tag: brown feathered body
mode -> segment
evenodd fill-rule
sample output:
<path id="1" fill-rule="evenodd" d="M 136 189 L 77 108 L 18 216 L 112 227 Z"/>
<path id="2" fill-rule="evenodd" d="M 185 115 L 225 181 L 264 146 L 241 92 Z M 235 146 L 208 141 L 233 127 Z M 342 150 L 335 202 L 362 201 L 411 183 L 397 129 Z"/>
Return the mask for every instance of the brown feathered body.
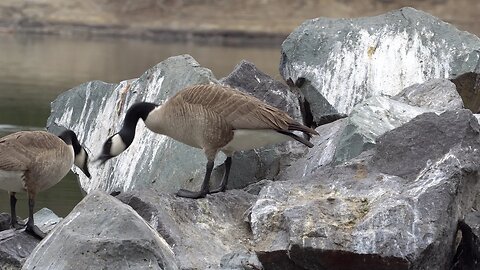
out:
<path id="1" fill-rule="evenodd" d="M 43 190 L 47 189 L 56 184 L 68 173 L 74 162 L 74 151 L 72 146 L 68 146 L 62 139 L 50 133 L 43 131 L 21 131 L 6 136 L 0 139 L 0 189 L 6 190 L 12 192 L 26 192 L 34 194 Z"/>
<path id="2" fill-rule="evenodd" d="M 293 139 L 287 134 L 293 131 L 299 131 L 311 134 L 318 134 L 315 130 L 302 125 L 294 120 L 286 113 L 250 95 L 226 86 L 210 84 L 212 85 L 199 85 L 188 87 L 179 92 L 149 114 L 145 122 L 148 128 L 157 133 L 163 134 L 193 147 L 204 149 L 208 159 L 212 160 L 219 151 L 223 151 L 229 156 L 235 151 L 251 149 L 263 146 L 267 144 L 276 143 Z"/>

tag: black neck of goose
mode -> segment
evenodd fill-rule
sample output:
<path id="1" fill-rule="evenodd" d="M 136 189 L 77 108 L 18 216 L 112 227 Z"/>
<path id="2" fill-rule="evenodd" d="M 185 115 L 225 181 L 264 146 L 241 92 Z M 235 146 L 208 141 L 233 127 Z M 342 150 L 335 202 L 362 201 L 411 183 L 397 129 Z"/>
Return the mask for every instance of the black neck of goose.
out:
<path id="1" fill-rule="evenodd" d="M 68 145 L 72 145 L 74 150 L 75 155 L 79 154 L 81 150 L 81 146 L 79 142 L 75 133 L 71 130 L 65 130 L 58 136 Z"/>
<path id="2" fill-rule="evenodd" d="M 140 102 L 131 106 L 126 113 L 122 129 L 120 130 L 119 134 L 124 142 L 127 146 L 131 144 L 134 138 L 136 126 L 140 117 L 144 121 L 146 120 L 150 112 L 155 109 L 159 105 L 152 103 L 144 102 Z"/>

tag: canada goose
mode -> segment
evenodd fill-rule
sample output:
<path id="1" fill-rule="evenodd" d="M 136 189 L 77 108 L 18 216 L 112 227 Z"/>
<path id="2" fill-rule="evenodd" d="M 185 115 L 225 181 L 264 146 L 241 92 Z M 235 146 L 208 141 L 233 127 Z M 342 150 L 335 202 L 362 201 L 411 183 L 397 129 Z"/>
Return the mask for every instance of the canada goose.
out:
<path id="1" fill-rule="evenodd" d="M 88 161 L 88 155 L 78 141 L 75 133 L 69 129 L 60 134 L 58 137 L 50 133 L 43 131 L 21 131 L 6 136 L 0 139 L 0 189 L 7 190 L 10 194 L 11 220 L 11 226 L 18 229 L 23 226 L 18 223 L 15 209 L 16 203 L 15 193 L 20 192 L 28 192 L 29 217 L 26 227 L 26 231 L 37 237 L 42 238 L 46 236 L 38 227 L 34 225 L 33 214 L 35 199 L 36 194 L 58 183 L 68 172 L 71 168 L 73 164 L 77 165 L 84 173 L 88 177 L 90 177 L 87 165 Z"/>
<path id="2" fill-rule="evenodd" d="M 102 164 L 111 158 L 116 156 L 128 148 L 134 139 L 136 124 L 141 117 L 147 128 L 156 133 L 165 135 L 190 146 L 203 149 L 208 161 L 206 167 L 206 173 L 200 191 L 196 192 L 183 189 L 178 191 L 177 196 L 191 198 L 200 198 L 209 193 L 225 191 L 232 161 L 232 156 L 235 151 L 248 150 L 270 144 L 282 142 L 293 139 L 298 141 L 309 147 L 313 147 L 312 143 L 291 132 L 299 131 L 309 134 L 318 134 L 316 131 L 295 121 L 286 113 L 254 97 L 227 86 L 210 85 L 196 85 L 185 88 L 166 101 L 163 105 L 145 102 L 136 103 L 129 108 L 125 116 L 123 126 L 119 132 L 109 137 L 103 145 L 102 153 L 98 158 Z M 224 163 L 225 171 L 219 188 L 210 192 L 209 182 L 214 163 L 214 159 L 219 151 L 224 152 L 227 157 Z"/>

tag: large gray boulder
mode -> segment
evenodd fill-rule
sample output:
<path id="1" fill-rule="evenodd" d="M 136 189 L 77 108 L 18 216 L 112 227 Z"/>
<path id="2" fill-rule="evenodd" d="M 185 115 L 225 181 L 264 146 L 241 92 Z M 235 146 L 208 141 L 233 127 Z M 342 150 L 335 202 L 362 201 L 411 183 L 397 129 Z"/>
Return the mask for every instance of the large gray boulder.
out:
<path id="1" fill-rule="evenodd" d="M 300 179 L 271 183 L 263 188 L 251 212 L 251 224 L 257 255 L 265 268 L 288 269 L 448 269 L 455 253 L 453 244 L 458 221 L 471 211 L 480 183 L 478 176 L 480 165 L 480 128 L 476 120 L 468 110 L 447 111 L 440 115 L 433 113 L 422 114 L 400 127 L 387 132 L 379 138 L 377 146 L 346 163 L 332 167 L 325 167 Z"/>
<path id="2" fill-rule="evenodd" d="M 89 194 L 73 209 L 71 213 L 61 221 L 34 250 L 21 269 L 153 269 L 178 269 L 174 254 L 167 242 L 130 207 L 98 190 Z"/>
<path id="3" fill-rule="evenodd" d="M 381 95 L 394 96 L 406 87 L 416 83 L 421 83 L 433 78 L 450 78 L 469 72 L 474 72 L 479 62 L 480 39 L 469 33 L 460 31 L 453 26 L 423 12 L 410 8 L 403 8 L 379 16 L 350 19 L 341 19 L 319 18 L 306 21 L 293 32 L 289 36 L 282 44 L 282 56 L 280 66 L 280 72 L 284 79 L 297 85 L 309 103 L 314 119 L 333 113 L 350 113 L 355 105 L 369 97 Z"/>
<path id="4" fill-rule="evenodd" d="M 172 248 L 178 261 L 179 269 L 217 269 L 221 263 L 228 265 L 234 264 L 234 258 L 238 258 L 240 253 L 246 255 L 251 248 L 251 233 L 246 218 L 247 211 L 255 200 L 256 196 L 240 190 L 234 190 L 208 196 L 204 199 L 195 200 L 176 197 L 175 195 L 155 192 L 151 190 L 123 192 L 117 198 L 130 206 L 142 216 L 167 242 Z M 245 258 L 245 263 L 255 260 L 256 255 L 252 258 Z"/>

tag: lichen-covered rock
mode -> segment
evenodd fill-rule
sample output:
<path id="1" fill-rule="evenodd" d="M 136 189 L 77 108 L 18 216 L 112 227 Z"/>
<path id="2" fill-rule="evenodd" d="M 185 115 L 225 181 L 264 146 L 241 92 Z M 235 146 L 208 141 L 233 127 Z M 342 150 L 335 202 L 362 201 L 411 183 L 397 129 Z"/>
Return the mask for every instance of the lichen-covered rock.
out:
<path id="1" fill-rule="evenodd" d="M 377 146 L 347 163 L 333 167 L 327 166 L 301 179 L 271 183 L 263 188 L 251 212 L 251 224 L 257 255 L 265 268 L 292 269 L 401 269 L 448 269 L 455 253 L 453 245 L 457 224 L 471 209 L 480 184 L 478 176 L 480 168 L 480 128 L 475 118 L 466 110 L 446 112 L 438 116 L 434 113 L 422 114 L 411 121 L 382 135 Z"/>
<path id="2" fill-rule="evenodd" d="M 172 249 L 163 238 L 136 213 L 133 209 L 114 198 L 99 191 L 95 191 L 86 196 L 58 226 L 37 246 L 24 264 L 22 269 L 152 269 L 173 270 L 178 268 Z"/>
<path id="3" fill-rule="evenodd" d="M 224 258 L 227 254 L 247 252 L 251 247 L 251 235 L 248 224 L 245 220 L 246 212 L 253 203 L 256 196 L 240 190 L 234 190 L 207 196 L 205 199 L 194 200 L 176 197 L 175 195 L 155 192 L 151 190 L 137 190 L 119 194 L 118 199 L 129 205 L 143 217 L 170 245 L 178 261 L 179 269 L 217 269 Z"/>
<path id="4" fill-rule="evenodd" d="M 479 51 L 480 39 L 469 33 L 460 31 L 453 26 L 423 12 L 410 8 L 403 8 L 379 16 L 350 19 L 341 19 L 319 18 L 306 21 L 293 32 L 289 36 L 282 44 L 282 57 L 280 65 L 280 72 L 284 79 L 296 82 L 301 81 L 300 89 L 309 103 L 313 115 L 317 118 L 333 112 L 350 113 L 354 106 L 369 97 L 381 95 L 394 96 L 406 87 L 416 83 L 421 83 L 433 78 L 451 78 L 469 72 L 475 71 L 480 59 Z"/>

